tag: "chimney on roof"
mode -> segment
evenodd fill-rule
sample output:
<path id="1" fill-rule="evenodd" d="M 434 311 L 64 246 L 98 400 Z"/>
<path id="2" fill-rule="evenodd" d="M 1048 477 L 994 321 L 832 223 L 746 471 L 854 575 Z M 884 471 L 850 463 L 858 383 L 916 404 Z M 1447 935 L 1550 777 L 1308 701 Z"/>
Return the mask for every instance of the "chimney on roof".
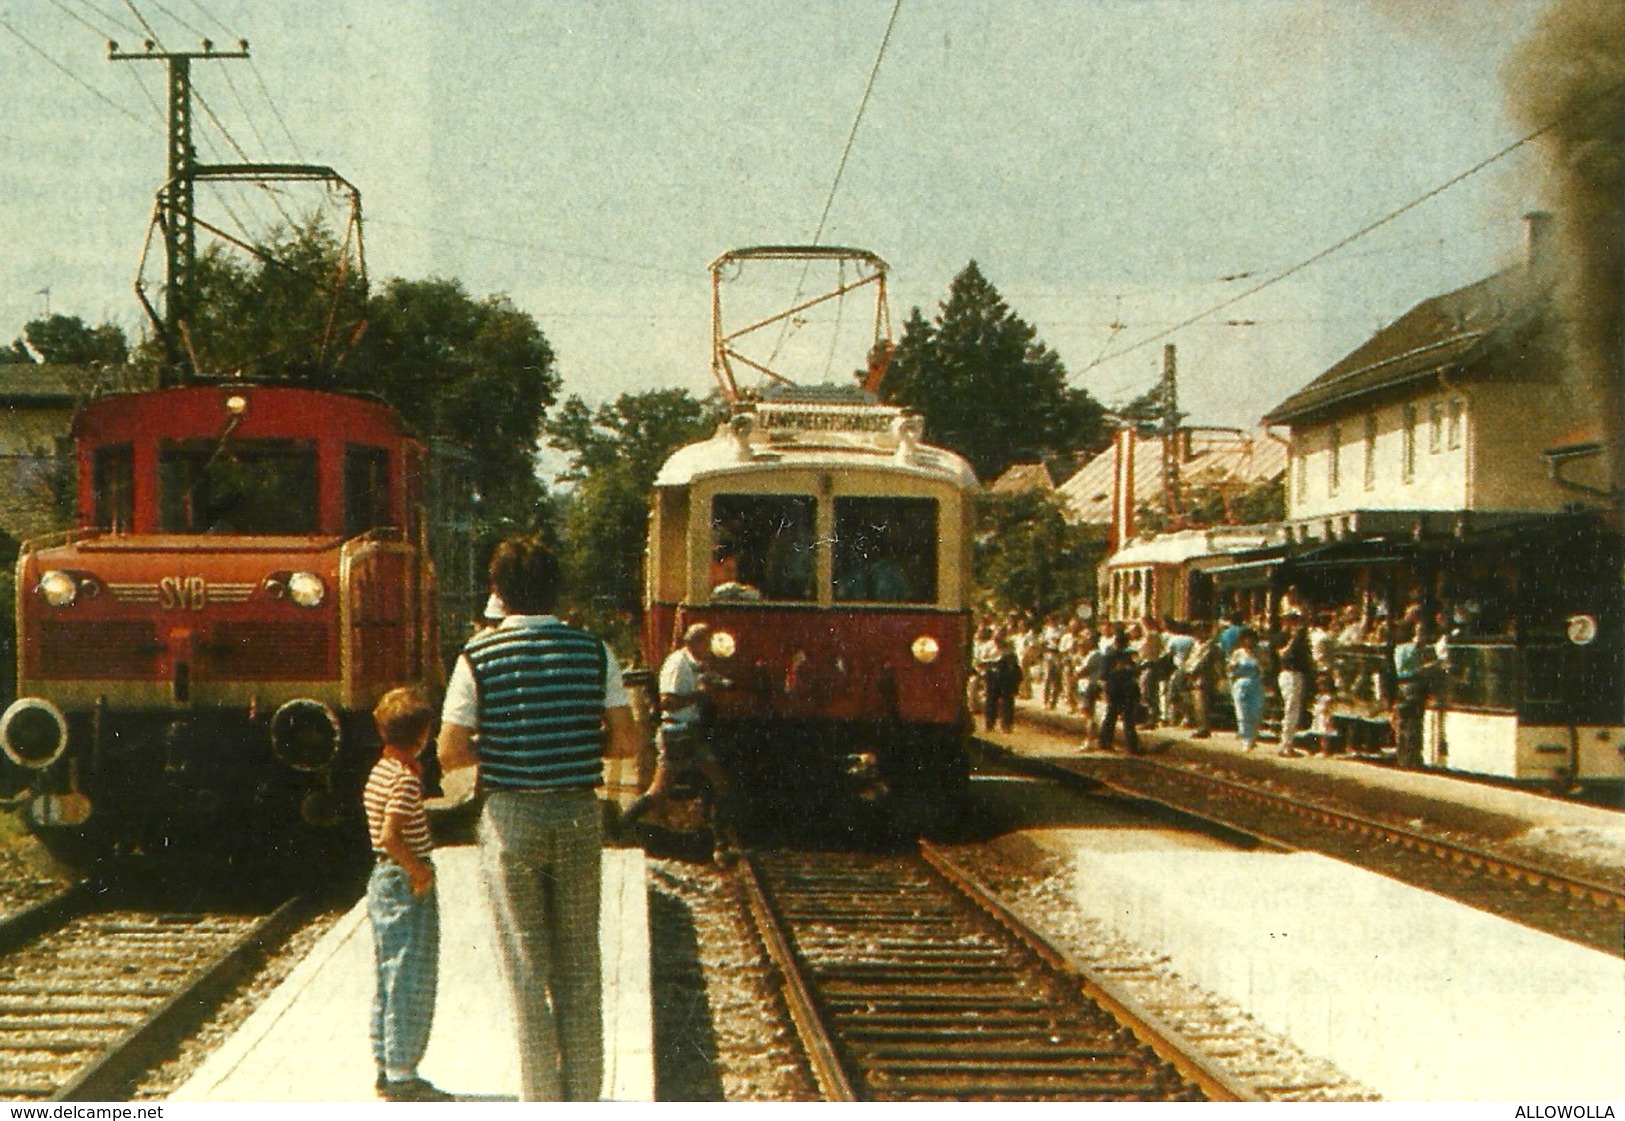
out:
<path id="1" fill-rule="evenodd" d="M 1553 214 L 1543 210 L 1535 210 L 1524 214 L 1526 262 L 1531 269 L 1545 270 L 1550 268 L 1554 255 L 1555 222 Z"/>

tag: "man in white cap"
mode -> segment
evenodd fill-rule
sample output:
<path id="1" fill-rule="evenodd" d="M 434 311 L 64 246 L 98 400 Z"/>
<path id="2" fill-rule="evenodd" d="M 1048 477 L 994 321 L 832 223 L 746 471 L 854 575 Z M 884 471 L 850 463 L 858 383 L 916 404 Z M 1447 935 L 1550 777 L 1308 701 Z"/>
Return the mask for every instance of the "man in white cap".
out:
<path id="1" fill-rule="evenodd" d="M 708 680 L 714 680 L 704 666 L 710 653 L 711 628 L 702 623 L 694 623 L 685 630 L 681 644 L 663 661 L 658 681 L 661 716 L 657 737 L 657 767 L 649 789 L 630 804 L 619 822 L 625 829 L 652 806 L 669 800 L 671 786 L 684 771 L 698 770 L 710 782 L 709 809 L 718 863 L 729 863 L 733 854 L 733 840 L 727 810 L 730 790 L 727 777 L 706 741 L 704 724 L 705 690 Z"/>

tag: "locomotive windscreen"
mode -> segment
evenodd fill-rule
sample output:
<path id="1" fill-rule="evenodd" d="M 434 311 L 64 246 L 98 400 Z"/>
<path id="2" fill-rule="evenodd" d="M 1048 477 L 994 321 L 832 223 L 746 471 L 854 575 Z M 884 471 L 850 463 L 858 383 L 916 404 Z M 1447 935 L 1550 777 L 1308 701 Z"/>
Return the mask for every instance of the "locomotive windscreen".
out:
<path id="1" fill-rule="evenodd" d="M 134 457 L 132 445 L 126 443 L 97 448 L 93 462 L 94 523 L 100 528 L 117 532 L 128 530 L 133 523 L 134 507 Z"/>
<path id="2" fill-rule="evenodd" d="M 318 495 L 316 449 L 312 442 L 291 440 L 256 440 L 223 445 L 214 441 L 161 442 L 158 475 L 160 529 L 165 532 L 189 534 L 309 534 L 318 530 Z"/>
<path id="3" fill-rule="evenodd" d="M 937 537 L 938 505 L 934 499 L 906 497 L 853 497 L 835 498 L 834 599 L 847 602 L 934 603 L 937 598 Z"/>

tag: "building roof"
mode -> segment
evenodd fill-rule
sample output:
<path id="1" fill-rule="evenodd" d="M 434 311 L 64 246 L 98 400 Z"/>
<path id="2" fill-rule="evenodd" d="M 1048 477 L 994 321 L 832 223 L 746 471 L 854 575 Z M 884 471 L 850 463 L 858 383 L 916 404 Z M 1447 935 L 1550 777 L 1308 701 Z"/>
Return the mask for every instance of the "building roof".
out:
<path id="1" fill-rule="evenodd" d="M 1179 564 L 1198 558 L 1218 556 L 1225 557 L 1238 552 L 1260 548 L 1273 543 L 1278 535 L 1278 527 L 1273 523 L 1261 525 L 1241 526 L 1225 526 L 1178 531 L 1136 540 L 1113 554 L 1105 563 L 1110 567 L 1126 567 L 1142 565 Z"/>
<path id="2" fill-rule="evenodd" d="M 989 492 L 1006 494 L 1023 493 L 1035 489 L 1049 491 L 1054 489 L 1054 481 L 1050 475 L 1048 467 L 1042 463 L 1016 463 L 1007 468 L 988 488 Z"/>
<path id="3" fill-rule="evenodd" d="M 1118 441 L 1087 462 L 1056 489 L 1074 524 L 1110 524 L 1112 520 L 1114 482 L 1117 472 Z M 1158 468 L 1162 446 L 1159 438 L 1136 435 L 1134 442 L 1134 497 L 1136 506 L 1152 501 L 1161 493 L 1162 485 Z"/>
<path id="4" fill-rule="evenodd" d="M 24 363 L 2 363 L 0 367 L 0 401 L 10 404 L 22 403 L 68 405 L 84 394 L 89 384 L 89 372 L 78 367 Z"/>
<path id="5" fill-rule="evenodd" d="M 97 363 L 86 366 L 63 364 L 0 363 L 0 402 L 10 406 L 63 407 L 74 406 L 110 392 L 151 388 L 151 375 L 128 366 L 107 366 Z"/>
<path id="6" fill-rule="evenodd" d="M 1551 283 L 1544 272 L 1524 262 L 1452 292 L 1422 301 L 1274 408 L 1262 420 L 1267 425 L 1292 423 L 1433 377 L 1442 372 L 1466 376 L 1488 356 L 1504 353 L 1519 335 L 1536 325 Z"/>
<path id="7" fill-rule="evenodd" d="M 1179 464 L 1181 488 L 1234 486 L 1243 489 L 1280 476 L 1286 468 L 1286 445 L 1262 432 L 1248 432 L 1232 429 L 1194 427 L 1181 430 L 1181 438 L 1188 442 L 1188 453 Z M 1075 524 L 1111 524 L 1118 444 L 1114 442 L 1056 488 Z M 1134 445 L 1134 502 L 1136 508 L 1160 501 L 1163 488 L 1161 473 L 1162 437 L 1136 435 Z"/>

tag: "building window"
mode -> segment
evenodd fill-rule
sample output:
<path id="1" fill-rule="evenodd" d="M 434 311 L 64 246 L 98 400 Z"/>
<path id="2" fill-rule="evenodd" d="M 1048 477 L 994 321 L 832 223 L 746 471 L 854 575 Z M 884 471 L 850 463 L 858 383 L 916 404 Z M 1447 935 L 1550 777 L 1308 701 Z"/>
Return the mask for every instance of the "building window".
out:
<path id="1" fill-rule="evenodd" d="M 1307 500 L 1307 455 L 1301 450 L 1297 450 L 1294 455 L 1294 475 L 1293 488 L 1297 501 L 1301 503 Z"/>
<path id="2" fill-rule="evenodd" d="M 1330 428 L 1328 456 L 1328 493 L 1334 495 L 1338 492 L 1340 484 L 1340 452 L 1342 440 L 1342 434 L 1340 426 L 1334 425 Z"/>
<path id="3" fill-rule="evenodd" d="M 1430 402 L 1429 411 L 1429 437 L 1428 442 L 1430 454 L 1436 454 L 1443 449 L 1444 437 L 1444 407 L 1441 401 Z"/>
<path id="4" fill-rule="evenodd" d="M 1448 407 L 1448 419 L 1447 444 L 1450 449 L 1457 449 L 1462 446 L 1465 414 L 1464 401 L 1459 397 L 1450 399 Z"/>
<path id="5" fill-rule="evenodd" d="M 1364 447 L 1363 484 L 1365 489 L 1370 490 L 1375 487 L 1378 424 L 1375 413 L 1367 413 L 1364 423 Z"/>
<path id="6" fill-rule="evenodd" d="M 1407 404 L 1403 407 L 1402 432 L 1402 482 L 1408 484 L 1415 480 L 1417 411 L 1414 405 Z"/>

